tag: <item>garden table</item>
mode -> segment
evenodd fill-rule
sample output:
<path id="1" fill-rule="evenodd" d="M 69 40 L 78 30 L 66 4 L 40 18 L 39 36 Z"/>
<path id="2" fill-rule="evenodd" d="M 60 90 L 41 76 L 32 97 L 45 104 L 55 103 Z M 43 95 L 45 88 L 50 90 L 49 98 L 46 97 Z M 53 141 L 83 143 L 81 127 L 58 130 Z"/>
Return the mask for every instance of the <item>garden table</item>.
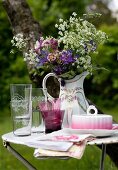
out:
<path id="1" fill-rule="evenodd" d="M 30 170 L 36 170 L 36 168 L 31 164 L 21 155 L 10 145 L 12 143 L 22 145 L 26 145 L 28 148 L 27 141 L 31 140 L 29 139 L 40 137 L 38 136 L 43 134 L 35 133 L 31 134 L 31 136 L 19 137 L 14 136 L 13 132 L 11 132 L 6 134 L 5 134 L 2 136 L 3 142 L 4 147 L 6 148 L 18 159 Z M 87 145 L 101 145 L 102 147 L 101 157 L 100 162 L 100 170 L 104 170 L 104 160 L 106 152 L 106 145 L 109 144 L 118 143 L 118 132 L 116 131 L 112 136 L 104 137 L 97 138 L 91 141 L 87 142 Z"/>

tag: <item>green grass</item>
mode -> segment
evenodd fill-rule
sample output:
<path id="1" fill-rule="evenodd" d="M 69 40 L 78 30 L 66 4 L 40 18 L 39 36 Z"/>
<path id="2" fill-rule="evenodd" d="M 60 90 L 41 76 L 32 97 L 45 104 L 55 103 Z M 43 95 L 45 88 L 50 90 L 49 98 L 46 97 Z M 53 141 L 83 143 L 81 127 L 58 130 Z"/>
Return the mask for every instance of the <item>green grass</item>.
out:
<path id="1" fill-rule="evenodd" d="M 17 145 L 11 145 L 16 148 L 16 150 L 20 153 L 28 160 L 39 170 L 99 170 L 99 166 L 100 160 L 101 150 L 95 146 L 87 146 L 85 150 L 85 152 L 81 160 L 74 159 L 62 160 L 57 159 L 39 160 L 33 157 L 33 155 L 34 149 L 26 147 L 27 146 Z M 0 170 L 27 170 L 27 168 L 22 165 L 19 160 L 16 159 L 7 149 L 3 147 L 1 138 L 0 141 Z M 4 117 L 5 116 L 1 116 L 0 119 L 0 129 L 1 135 L 9 132 L 12 131 L 11 119 L 10 116 Z M 108 156 L 106 156 L 105 161 L 105 170 L 118 170 L 118 169 L 112 162 Z M 118 116 L 115 111 L 111 110 L 109 114 L 112 114 L 115 120 L 116 119 L 118 122 Z M 105 110 L 107 114 L 109 112 Z"/>

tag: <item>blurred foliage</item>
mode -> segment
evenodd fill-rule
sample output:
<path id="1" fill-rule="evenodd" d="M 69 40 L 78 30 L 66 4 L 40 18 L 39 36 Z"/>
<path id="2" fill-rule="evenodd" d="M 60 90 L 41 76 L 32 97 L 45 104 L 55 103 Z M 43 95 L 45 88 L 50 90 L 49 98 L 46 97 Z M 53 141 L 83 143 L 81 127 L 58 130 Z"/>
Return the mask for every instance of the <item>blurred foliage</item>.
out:
<path id="1" fill-rule="evenodd" d="M 117 25 L 113 25 L 109 26 L 105 25 L 101 25 L 101 29 L 109 34 L 110 34 L 110 40 L 103 46 L 99 47 L 99 55 L 96 57 L 102 67 L 105 67 L 109 71 L 101 70 L 96 70 L 93 76 L 86 80 L 85 91 L 86 95 L 94 102 L 97 104 L 106 106 L 106 105 L 111 107 L 116 105 L 118 100 L 118 71 L 117 67 L 118 63 L 117 56 L 118 48 L 117 50 L 118 42 L 118 32 Z M 29 83 L 30 81 L 28 75 L 28 73 L 25 62 L 23 61 L 22 54 L 10 54 L 11 46 L 12 33 L 10 25 L 6 14 L 3 8 L 0 0 L 0 61 L 1 65 L 0 72 L 0 103 L 1 109 L 9 106 L 10 95 L 9 92 L 9 84 L 16 83 Z M 46 35 L 52 35 L 56 37 L 55 33 L 56 33 L 54 26 L 58 18 L 68 18 L 73 11 L 77 12 L 81 16 L 85 11 L 87 5 L 89 4 L 91 5 L 93 1 L 91 0 L 67 0 L 69 1 L 63 0 L 43 0 L 37 1 L 27 0 L 30 6 L 34 16 L 36 20 L 38 20 L 41 26 L 42 32 Z M 101 23 L 106 23 L 106 19 L 105 21 Z M 107 14 L 104 16 L 107 18 Z M 100 21 L 99 24 L 100 27 Z"/>
<path id="2" fill-rule="evenodd" d="M 98 104 L 107 108 L 109 108 L 117 106 L 118 98 L 118 24 L 115 24 L 108 27 L 108 25 L 103 25 L 101 26 L 101 30 L 105 31 L 108 35 L 109 37 L 109 41 L 105 44 L 99 47 L 99 53 L 100 54 L 96 55 L 96 61 L 98 61 L 98 63 L 96 63 L 98 66 L 98 68 L 104 68 L 102 69 L 97 69 L 89 81 L 91 81 L 92 87 L 90 85 L 87 92 L 90 99 L 91 97 L 93 101 Z M 98 64 L 99 62 L 99 66 Z M 90 93 L 91 92 L 93 93 Z"/>
<path id="3" fill-rule="evenodd" d="M 59 18 L 63 18 L 65 19 L 69 17 L 74 11 L 80 15 L 81 16 L 85 11 L 85 7 L 93 0 L 67 0 L 45 0 L 35 1 L 35 2 L 31 0 L 27 0 L 27 1 L 29 4 L 33 14 L 36 20 L 38 20 L 40 23 L 43 34 L 48 35 L 52 35 L 56 37 L 56 35 L 55 33 L 57 32 L 55 27 L 54 27 L 56 22 L 57 22 Z"/>
<path id="4" fill-rule="evenodd" d="M 112 0 L 107 0 L 101 1 L 103 0 L 97 0 L 99 1 L 95 1 L 91 3 L 91 4 L 87 6 L 86 10 L 89 12 L 94 12 L 102 14 L 102 18 L 101 16 L 100 20 L 94 20 L 93 24 L 94 23 L 97 27 L 98 26 L 105 23 L 108 25 L 114 24 L 116 22 L 116 18 L 113 18 L 112 15 L 111 10 L 107 7 L 108 3 Z"/>

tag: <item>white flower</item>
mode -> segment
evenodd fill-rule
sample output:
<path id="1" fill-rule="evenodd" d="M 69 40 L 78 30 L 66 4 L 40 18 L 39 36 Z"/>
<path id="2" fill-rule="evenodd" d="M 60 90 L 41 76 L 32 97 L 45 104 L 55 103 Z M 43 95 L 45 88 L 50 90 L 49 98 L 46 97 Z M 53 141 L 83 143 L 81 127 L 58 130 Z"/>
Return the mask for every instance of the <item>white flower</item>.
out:
<path id="1" fill-rule="evenodd" d="M 9 52 L 12 54 L 14 54 L 14 50 L 13 49 Z"/>
<path id="2" fill-rule="evenodd" d="M 55 27 L 58 28 L 58 24 L 55 24 Z"/>
<path id="3" fill-rule="evenodd" d="M 36 62 L 39 62 L 40 61 L 37 57 L 36 60 Z"/>
<path id="4" fill-rule="evenodd" d="M 41 46 L 40 45 L 39 41 L 36 41 L 34 48 L 37 49 Z"/>
<path id="5" fill-rule="evenodd" d="M 73 16 L 77 16 L 76 12 L 73 12 L 72 14 Z"/>
<path id="6" fill-rule="evenodd" d="M 59 22 L 63 22 L 63 18 L 62 20 L 60 17 Z"/>
<path id="7" fill-rule="evenodd" d="M 12 38 L 11 43 L 14 44 L 14 40 Z"/>
<path id="8" fill-rule="evenodd" d="M 64 24 L 60 24 L 59 27 L 60 30 L 65 31 L 65 25 Z"/>
<path id="9" fill-rule="evenodd" d="M 91 58 L 92 57 L 88 56 L 86 62 L 88 64 L 92 63 L 91 62 Z"/>
<path id="10" fill-rule="evenodd" d="M 69 21 L 70 19 L 70 23 L 74 23 L 72 22 L 76 19 L 72 17 L 70 17 Z"/>
<path id="11" fill-rule="evenodd" d="M 27 58 L 24 57 L 24 61 L 27 61 Z"/>
<path id="12" fill-rule="evenodd" d="M 23 54 L 26 56 L 24 57 L 28 57 L 28 53 Z"/>
<path id="13" fill-rule="evenodd" d="M 11 40 L 12 46 L 14 46 L 18 48 L 20 50 L 21 50 L 26 47 L 26 41 L 28 40 L 23 38 L 23 34 L 21 33 L 18 34 L 12 37 L 14 38 Z"/>
<path id="14" fill-rule="evenodd" d="M 63 35 L 62 31 L 59 31 L 58 34 L 62 36 L 63 36 Z"/>
<path id="15" fill-rule="evenodd" d="M 86 65 L 83 66 L 85 70 L 89 67 Z"/>

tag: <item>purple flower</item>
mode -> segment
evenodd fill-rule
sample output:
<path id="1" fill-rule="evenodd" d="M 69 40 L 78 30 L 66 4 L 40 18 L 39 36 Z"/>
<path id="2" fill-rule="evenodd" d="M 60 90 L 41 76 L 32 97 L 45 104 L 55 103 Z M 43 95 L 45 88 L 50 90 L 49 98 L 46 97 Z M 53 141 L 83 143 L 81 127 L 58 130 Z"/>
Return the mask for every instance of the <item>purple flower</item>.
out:
<path id="1" fill-rule="evenodd" d="M 91 51 L 91 52 L 94 52 L 96 50 L 96 43 L 92 40 L 89 41 L 89 44 L 87 44 L 86 43 L 84 44 L 84 49 L 86 54 Z M 89 45 L 89 44 L 91 44 Z"/>
<path id="2" fill-rule="evenodd" d="M 40 58 L 40 64 L 43 65 L 47 62 L 48 62 L 47 57 L 43 57 L 45 58 Z"/>
<path id="3" fill-rule="evenodd" d="M 68 66 L 66 65 L 61 65 L 63 64 L 59 65 L 55 65 L 53 69 L 54 72 L 58 75 L 63 74 L 61 73 L 66 73 L 64 72 L 68 70 Z"/>
<path id="4" fill-rule="evenodd" d="M 92 45 L 95 43 L 93 42 L 95 41 L 91 40 L 88 42 Z"/>
<path id="5" fill-rule="evenodd" d="M 61 65 L 58 65 L 54 67 L 53 70 L 57 75 L 59 75 L 63 73 L 65 69 L 66 68 Z"/>
<path id="6" fill-rule="evenodd" d="M 77 59 L 81 56 L 79 54 L 75 54 L 75 58 Z"/>
<path id="7" fill-rule="evenodd" d="M 37 66 L 42 66 L 46 63 L 48 62 L 47 57 L 48 56 L 42 57 L 41 57 L 37 55 L 37 59 L 40 61 L 37 63 Z"/>
<path id="8" fill-rule="evenodd" d="M 54 67 L 53 70 L 57 75 L 60 75 L 62 72 L 62 67 L 59 65 L 58 65 Z"/>
<path id="9" fill-rule="evenodd" d="M 67 64 L 75 62 L 75 59 L 71 50 L 66 50 L 68 51 L 62 51 L 60 58 L 60 60 L 63 62 L 61 63 Z"/>
<path id="10" fill-rule="evenodd" d="M 40 55 L 44 57 L 47 56 L 48 56 L 48 51 L 44 50 L 41 50 L 41 54 Z"/>

